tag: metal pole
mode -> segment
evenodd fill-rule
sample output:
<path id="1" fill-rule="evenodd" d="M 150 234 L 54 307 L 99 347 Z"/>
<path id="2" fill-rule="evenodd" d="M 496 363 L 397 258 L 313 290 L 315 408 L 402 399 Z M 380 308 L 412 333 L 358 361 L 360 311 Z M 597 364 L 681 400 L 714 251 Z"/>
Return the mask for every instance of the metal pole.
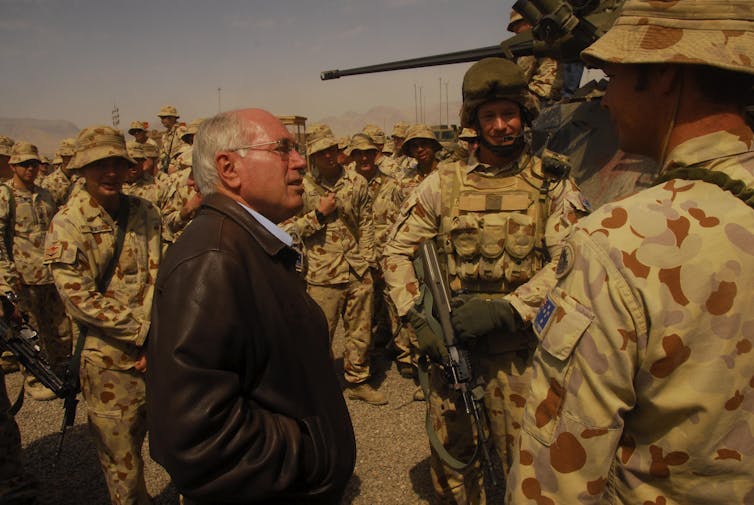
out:
<path id="1" fill-rule="evenodd" d="M 221 88 L 219 87 L 217 88 L 218 102 L 218 112 L 219 114 L 222 110 L 221 105 Z"/>

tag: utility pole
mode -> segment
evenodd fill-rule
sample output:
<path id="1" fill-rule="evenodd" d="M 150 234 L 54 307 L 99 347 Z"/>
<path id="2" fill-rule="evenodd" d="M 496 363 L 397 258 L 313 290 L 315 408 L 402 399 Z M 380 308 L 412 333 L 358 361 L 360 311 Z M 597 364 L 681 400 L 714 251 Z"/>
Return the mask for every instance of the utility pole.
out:
<path id="1" fill-rule="evenodd" d="M 442 81 L 442 77 L 441 76 L 438 78 L 439 82 L 440 89 L 439 98 L 439 125 L 442 126 L 442 89 L 443 85 Z"/>
<path id="2" fill-rule="evenodd" d="M 117 129 L 119 126 L 120 121 L 119 118 L 119 111 L 118 106 L 114 104 L 112 112 L 112 121 L 113 127 Z"/>
<path id="3" fill-rule="evenodd" d="M 222 112 L 221 101 L 221 89 L 219 86 L 217 89 L 218 107 L 218 113 Z"/>
<path id="4" fill-rule="evenodd" d="M 446 79 L 445 84 L 446 105 L 446 120 L 448 124 L 448 126 L 450 126 L 449 113 L 449 105 L 448 86 L 448 82 Z"/>
<path id="5" fill-rule="evenodd" d="M 422 90 L 423 92 L 423 86 L 419 86 L 419 112 L 420 110 L 419 118 L 418 122 L 424 123 L 424 104 Z"/>
<path id="6" fill-rule="evenodd" d="M 419 123 L 418 114 L 418 110 L 417 91 L 417 86 L 415 82 L 414 84 L 414 94 L 415 114 L 415 123 Z"/>

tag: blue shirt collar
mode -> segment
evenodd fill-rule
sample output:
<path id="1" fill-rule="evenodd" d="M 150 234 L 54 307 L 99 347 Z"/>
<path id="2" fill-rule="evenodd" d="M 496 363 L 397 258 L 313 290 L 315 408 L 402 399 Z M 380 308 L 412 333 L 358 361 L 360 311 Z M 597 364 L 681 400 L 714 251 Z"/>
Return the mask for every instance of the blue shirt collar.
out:
<path id="1" fill-rule="evenodd" d="M 292 237 L 274 223 L 261 214 L 249 207 L 239 202 L 237 203 L 242 207 L 268 231 L 282 242 L 289 247 L 291 247 L 293 243 Z"/>

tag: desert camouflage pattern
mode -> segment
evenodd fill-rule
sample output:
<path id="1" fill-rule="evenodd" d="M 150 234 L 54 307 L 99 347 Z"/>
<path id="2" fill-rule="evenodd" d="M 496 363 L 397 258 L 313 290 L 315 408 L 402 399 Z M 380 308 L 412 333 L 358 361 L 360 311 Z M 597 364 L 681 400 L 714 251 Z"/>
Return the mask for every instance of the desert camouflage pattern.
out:
<path id="1" fill-rule="evenodd" d="M 169 175 L 164 175 L 159 184 L 164 187 L 165 201 L 161 209 L 163 221 L 163 239 L 172 244 L 180 236 L 195 214 L 195 211 L 184 215 L 183 211 L 184 207 L 190 199 L 200 198 L 195 189 L 188 185 L 187 181 L 192 169 L 189 167 L 179 170 Z"/>
<path id="2" fill-rule="evenodd" d="M 79 324 L 89 328 L 82 355 L 84 360 L 102 368 L 117 370 L 130 370 L 138 358 L 149 328 L 149 318 L 154 283 L 161 256 L 160 237 L 160 215 L 156 208 L 144 200 L 129 197 L 130 213 L 123 249 L 108 288 L 103 295 L 97 291 L 96 284 L 113 254 L 117 227 L 115 221 L 83 188 L 73 196 L 67 205 L 53 219 L 46 241 L 44 263 L 50 266 L 54 280 L 69 315 Z"/>
<path id="3" fill-rule="evenodd" d="M 0 237 L 4 237 L 9 231 L 12 235 L 12 262 L 4 240 L 0 240 L 0 274 L 9 286 L 52 284 L 52 277 L 47 266 L 42 264 L 45 236 L 57 208 L 50 193 L 43 188 L 35 187 L 33 191 L 16 188 L 11 181 L 0 186 Z M 11 215 L 10 202 L 11 190 L 15 206 L 14 213 L 14 230 L 9 230 Z"/>
<path id="4" fill-rule="evenodd" d="M 5 374 L 0 367 L 0 503 L 5 503 L 23 505 L 31 505 L 35 503 L 38 495 L 38 485 L 31 475 L 24 473 L 21 455 L 21 439 L 18 426 L 14 418 L 8 413 L 11 403 L 8 397 L 5 381 Z"/>
<path id="5" fill-rule="evenodd" d="M 398 164 L 392 156 L 388 156 L 380 152 L 376 161 L 377 168 L 383 173 L 389 176 L 393 177 L 397 179 L 400 177 L 400 169 Z"/>
<path id="6" fill-rule="evenodd" d="M 582 59 L 591 65 L 602 66 L 605 62 L 638 64 L 649 63 L 710 65 L 716 67 L 750 74 L 754 73 L 754 59 L 751 54 L 754 43 L 754 11 L 750 0 L 713 1 L 709 0 L 626 0 L 620 15 L 610 30 L 582 53 Z"/>
<path id="7" fill-rule="evenodd" d="M 73 180 L 72 176 L 66 174 L 61 167 L 59 167 L 43 178 L 40 183 L 40 187 L 46 189 L 52 196 L 57 208 L 62 207 L 67 201 L 69 197 Z"/>
<path id="8" fill-rule="evenodd" d="M 96 286 L 114 252 L 117 225 L 114 219 L 83 189 L 74 194 L 66 207 L 54 217 L 47 239 L 44 261 L 51 268 L 54 280 L 69 315 L 79 324 L 88 328 L 82 354 L 81 382 L 83 395 L 87 403 L 90 429 L 94 438 L 112 502 L 118 505 L 145 505 L 149 503 L 144 484 L 143 463 L 140 452 L 146 429 L 144 383 L 143 376 L 134 370 L 134 364 L 139 359 L 148 332 L 151 304 L 161 253 L 160 214 L 153 205 L 139 198 L 125 197 L 130 212 L 123 248 L 111 280 L 105 293 L 100 293 Z"/>
<path id="9" fill-rule="evenodd" d="M 89 426 L 92 433 L 100 462 L 103 469 L 112 505 L 148 505 L 152 503 L 148 496 L 144 476 L 144 462 L 140 452 L 147 431 L 146 412 L 145 383 L 143 374 L 132 370 L 115 370 L 99 367 L 90 362 L 84 362 L 81 371 L 81 382 L 82 394 L 86 400 Z"/>
<path id="10" fill-rule="evenodd" d="M 180 152 L 181 148 L 185 145 L 180 138 L 180 127 L 177 123 L 171 129 L 163 131 L 160 136 L 161 140 L 160 145 L 160 153 L 159 158 L 161 167 L 166 157 L 172 161 Z"/>
<path id="11" fill-rule="evenodd" d="M 374 240 L 375 258 L 381 257 L 383 247 L 387 241 L 390 230 L 398 215 L 403 198 L 398 182 L 392 177 L 383 173 L 379 171 L 368 183 L 368 194 L 372 204 L 374 227 Z"/>
<path id="12" fill-rule="evenodd" d="M 399 182 L 403 200 L 407 200 L 419 184 L 425 179 L 428 174 L 425 174 L 418 170 L 418 165 L 414 163 L 412 166 L 410 166 L 399 172 L 399 177 L 397 177 Z"/>
<path id="13" fill-rule="evenodd" d="M 516 58 L 515 62 L 523 71 L 528 84 L 529 91 L 535 95 L 541 100 L 548 101 L 556 101 L 560 99 L 562 84 L 562 79 L 559 73 L 558 63 L 555 59 L 548 57 L 538 57 L 529 55 Z"/>
<path id="14" fill-rule="evenodd" d="M 469 210 L 465 196 L 473 200 L 492 190 L 497 194 L 503 191 L 496 213 L 486 203 L 480 210 L 491 215 L 484 218 L 491 221 L 503 207 L 508 208 L 508 197 L 518 202 L 535 173 L 541 175 L 541 161 L 535 157 L 523 156 L 516 164 L 500 169 L 480 163 L 473 156 L 467 161 L 442 164 L 415 189 L 404 204 L 390 240 L 384 250 L 382 263 L 384 276 L 399 315 L 405 315 L 416 303 L 420 295 L 419 286 L 411 261 L 415 249 L 423 240 L 433 239 L 438 241 L 438 253 L 446 252 L 450 279 L 453 288 L 453 251 L 447 247 L 454 233 L 448 233 L 448 220 Z M 474 369 L 484 382 L 486 405 L 490 420 L 490 438 L 500 457 L 506 474 L 510 466 L 523 412 L 524 395 L 529 378 L 530 349 L 535 344 L 528 331 L 517 335 L 492 335 L 479 340 L 473 353 Z M 473 452 L 474 440 L 465 411 L 458 410 L 456 395 L 450 393 L 438 365 L 431 365 L 430 370 L 431 391 L 428 400 L 431 422 L 441 441 L 456 455 L 468 458 Z M 588 211 L 577 187 L 570 181 L 562 181 L 552 187 L 548 197 L 543 204 L 528 198 L 530 205 L 540 205 L 546 227 L 544 235 L 552 257 L 558 257 L 560 242 L 579 215 Z M 430 465 L 435 490 L 442 503 L 487 504 L 480 467 L 475 465 L 461 473 L 446 466 L 433 450 Z M 536 294 L 540 294 L 539 302 L 554 282 L 554 276 L 537 275 L 530 281 L 533 285 L 525 299 L 518 299 L 513 283 L 496 281 L 485 285 L 457 284 L 456 289 L 472 287 L 472 291 L 489 298 L 507 296 L 519 312 L 523 320 L 530 320 L 536 311 Z M 481 246 L 489 248 L 495 244 L 501 247 L 508 241 L 519 244 L 518 230 L 537 235 L 531 226 L 516 227 L 515 234 L 501 225 Z M 453 189 L 448 177 L 458 177 L 459 200 L 448 208 Z M 515 212 L 527 217 L 532 209 L 514 212 L 511 206 L 505 218 L 512 223 L 518 223 Z"/>
<path id="15" fill-rule="evenodd" d="M 673 179 L 623 200 L 606 205 L 578 224 L 568 241 L 556 272 L 559 280 L 541 308 L 534 325 L 540 339 L 515 464 L 508 483 L 508 503 L 730 504 L 754 502 L 754 411 L 752 407 L 754 319 L 754 252 L 754 210 L 731 194 L 708 182 Z M 666 169 L 693 166 L 724 173 L 754 189 L 753 135 L 749 129 L 733 132 L 721 131 L 688 140 L 670 152 Z"/>
<path id="16" fill-rule="evenodd" d="M 375 262 L 374 243 L 374 225 L 372 208 L 366 179 L 352 170 L 344 170 L 341 176 L 333 186 L 329 186 L 320 178 L 308 172 L 304 178 L 304 206 L 299 216 L 291 219 L 285 224 L 284 229 L 293 236 L 300 237 L 305 248 L 307 265 L 306 280 L 309 285 L 331 285 L 348 283 L 356 277 L 361 278 Z M 330 215 L 324 224 L 319 223 L 315 214 L 320 198 L 331 192 L 336 193 L 337 211 Z"/>

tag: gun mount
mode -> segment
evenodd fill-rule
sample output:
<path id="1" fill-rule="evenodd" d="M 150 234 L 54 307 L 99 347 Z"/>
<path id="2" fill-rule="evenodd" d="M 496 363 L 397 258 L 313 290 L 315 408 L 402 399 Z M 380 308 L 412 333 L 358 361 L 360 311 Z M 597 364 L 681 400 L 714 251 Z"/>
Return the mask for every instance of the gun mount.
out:
<path id="1" fill-rule="evenodd" d="M 326 70 L 320 73 L 321 80 L 330 80 L 348 76 L 476 61 L 488 57 L 501 57 L 511 59 L 525 55 L 548 56 L 565 62 L 578 60 L 580 52 L 596 40 L 613 24 L 623 0 L 519 0 L 513 5 L 534 28 L 508 38 L 497 45 L 442 54 L 347 69 Z"/>

